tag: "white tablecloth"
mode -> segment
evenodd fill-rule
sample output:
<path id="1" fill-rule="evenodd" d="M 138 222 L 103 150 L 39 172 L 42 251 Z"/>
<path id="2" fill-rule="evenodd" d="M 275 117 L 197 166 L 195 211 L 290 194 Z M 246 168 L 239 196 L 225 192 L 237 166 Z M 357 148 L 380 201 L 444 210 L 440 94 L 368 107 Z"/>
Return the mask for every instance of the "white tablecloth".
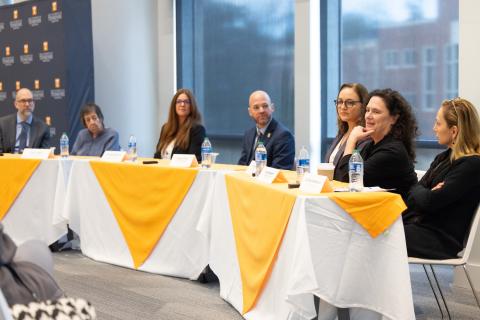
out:
<path id="1" fill-rule="evenodd" d="M 126 267 L 133 268 L 133 261 L 126 243 L 117 222 L 106 198 L 89 163 L 83 160 L 77 160 L 73 163 L 67 189 L 64 218 L 69 221 L 70 227 L 80 236 L 82 253 L 93 259 Z M 214 172 L 201 170 L 197 175 L 184 200 L 178 209 L 152 253 L 139 270 L 185 278 L 196 279 L 208 263 L 208 239 L 195 229 L 200 216 L 209 210 L 210 199 L 213 195 L 214 183 Z"/>
<path id="2" fill-rule="evenodd" d="M 5 228 L 5 232 L 12 238 L 17 245 L 31 239 L 37 239 L 49 244 L 53 243 L 67 232 L 66 222 L 58 219 L 63 209 L 65 193 L 65 183 L 66 179 L 64 166 L 61 160 L 42 160 L 12 205 L 2 221 Z"/>
<path id="3" fill-rule="evenodd" d="M 313 294 L 321 298 L 319 319 L 335 319 L 337 310 L 334 306 L 351 308 L 350 313 L 351 319 L 415 319 L 407 257 L 402 223 L 399 218 L 386 233 L 374 239 L 343 210 L 327 197 L 302 197 L 297 197 L 278 256 L 270 277 L 255 307 L 243 316 L 247 319 L 271 320 L 286 319 L 311 319 L 315 314 Z M 199 228 L 210 240 L 209 261 L 212 270 L 219 276 L 221 296 L 241 312 L 242 308 L 242 286 L 226 190 L 224 174 L 217 174 L 213 210 L 200 219 Z"/>

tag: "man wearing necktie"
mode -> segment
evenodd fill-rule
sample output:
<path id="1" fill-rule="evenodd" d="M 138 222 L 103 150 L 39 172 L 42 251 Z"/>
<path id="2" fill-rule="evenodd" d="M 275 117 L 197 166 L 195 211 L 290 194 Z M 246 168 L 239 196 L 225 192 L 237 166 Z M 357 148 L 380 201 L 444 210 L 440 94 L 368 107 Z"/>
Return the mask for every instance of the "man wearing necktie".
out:
<path id="1" fill-rule="evenodd" d="M 293 169 L 295 153 L 295 148 L 294 137 L 285 126 L 273 118 L 273 114 L 275 107 L 267 93 L 259 90 L 254 92 L 250 95 L 248 111 L 250 116 L 255 122 L 255 126 L 245 132 L 243 140 L 242 153 L 238 164 L 243 165 L 249 165 L 254 158 L 255 150 L 261 140 L 267 149 L 267 166 L 279 169 Z"/>
<path id="2" fill-rule="evenodd" d="M 35 108 L 32 92 L 29 89 L 23 88 L 17 91 L 14 104 L 17 110 L 17 113 L 0 118 L 0 152 L 13 153 L 21 153 L 26 148 L 49 148 L 49 141 L 50 137 L 48 127 L 45 123 L 33 116 L 33 112 Z"/>

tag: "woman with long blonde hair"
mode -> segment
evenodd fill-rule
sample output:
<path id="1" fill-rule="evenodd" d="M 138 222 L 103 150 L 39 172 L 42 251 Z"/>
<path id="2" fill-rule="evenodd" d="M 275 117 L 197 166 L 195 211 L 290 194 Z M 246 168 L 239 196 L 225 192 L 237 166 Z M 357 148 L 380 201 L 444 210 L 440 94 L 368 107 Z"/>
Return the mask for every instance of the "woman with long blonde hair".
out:
<path id="1" fill-rule="evenodd" d="M 407 199 L 408 208 L 403 215 L 408 254 L 414 257 L 437 259 L 455 258 L 463 248 L 473 216 L 480 202 L 480 121 L 478 112 L 471 102 L 461 98 L 457 98 L 450 100 L 445 100 L 441 105 L 438 111 L 433 129 L 440 144 L 447 146 L 447 150 L 436 156 L 429 169 L 417 185 L 412 188 Z"/>
<path id="2" fill-rule="evenodd" d="M 201 161 L 201 146 L 206 134 L 205 129 L 201 123 L 201 115 L 198 109 L 194 95 L 189 89 L 179 89 L 172 98 L 169 110 L 168 121 L 162 127 L 154 158 L 170 159 L 173 154 L 195 154 L 198 161 Z"/>

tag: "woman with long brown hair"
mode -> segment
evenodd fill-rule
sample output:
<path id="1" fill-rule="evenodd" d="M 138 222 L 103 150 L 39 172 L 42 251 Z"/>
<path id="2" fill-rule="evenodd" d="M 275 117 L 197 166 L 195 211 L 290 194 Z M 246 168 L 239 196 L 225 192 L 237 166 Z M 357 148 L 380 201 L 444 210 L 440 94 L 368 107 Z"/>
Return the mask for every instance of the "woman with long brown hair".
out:
<path id="1" fill-rule="evenodd" d="M 325 161 L 331 163 L 336 166 L 343 155 L 347 139 L 355 126 L 364 125 L 364 120 L 365 110 L 369 96 L 368 91 L 361 83 L 343 83 L 340 88 L 338 95 L 334 102 L 337 114 L 337 121 L 338 131 L 336 136 L 326 154 Z M 360 144 L 365 142 L 367 140 L 363 140 Z"/>
<path id="2" fill-rule="evenodd" d="M 406 202 L 409 208 L 403 214 L 408 255 L 414 257 L 437 259 L 456 258 L 458 253 L 462 250 L 473 216 L 480 202 L 480 120 L 476 108 L 467 100 L 460 98 L 443 101 L 438 111 L 433 129 L 437 137 L 439 144 L 446 145 L 448 149 L 436 156 L 429 169 L 420 181 L 411 189 Z"/>
<path id="3" fill-rule="evenodd" d="M 170 159 L 173 154 L 195 154 L 198 161 L 201 161 L 201 146 L 206 134 L 205 129 L 201 124 L 201 115 L 198 109 L 194 95 L 189 89 L 179 89 L 172 98 L 169 110 L 168 121 L 162 127 L 159 140 L 156 147 L 155 158 Z"/>

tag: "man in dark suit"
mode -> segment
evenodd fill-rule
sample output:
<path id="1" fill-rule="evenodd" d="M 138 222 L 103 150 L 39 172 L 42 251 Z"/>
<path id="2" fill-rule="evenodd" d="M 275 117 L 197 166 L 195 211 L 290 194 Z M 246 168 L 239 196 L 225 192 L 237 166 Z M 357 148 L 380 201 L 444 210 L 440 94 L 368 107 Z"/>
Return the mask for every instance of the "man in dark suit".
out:
<path id="1" fill-rule="evenodd" d="M 249 98 L 249 106 L 248 110 L 250 117 L 255 121 L 256 126 L 246 131 L 244 135 L 242 151 L 241 157 L 238 164 L 243 165 L 249 165 L 251 161 L 255 159 L 255 148 L 261 140 L 267 149 L 267 166 L 279 169 L 293 169 L 294 165 L 295 149 L 294 137 L 286 127 L 274 119 L 272 115 L 275 109 L 268 94 L 263 91 L 254 91 Z"/>
<path id="2" fill-rule="evenodd" d="M 26 148 L 49 148 L 49 138 L 50 140 L 49 130 L 46 124 L 37 118 L 33 116 L 35 105 L 32 93 L 29 89 L 23 88 L 17 91 L 14 104 L 17 110 L 17 113 L 0 118 L 0 152 L 11 153 L 20 153 Z"/>

